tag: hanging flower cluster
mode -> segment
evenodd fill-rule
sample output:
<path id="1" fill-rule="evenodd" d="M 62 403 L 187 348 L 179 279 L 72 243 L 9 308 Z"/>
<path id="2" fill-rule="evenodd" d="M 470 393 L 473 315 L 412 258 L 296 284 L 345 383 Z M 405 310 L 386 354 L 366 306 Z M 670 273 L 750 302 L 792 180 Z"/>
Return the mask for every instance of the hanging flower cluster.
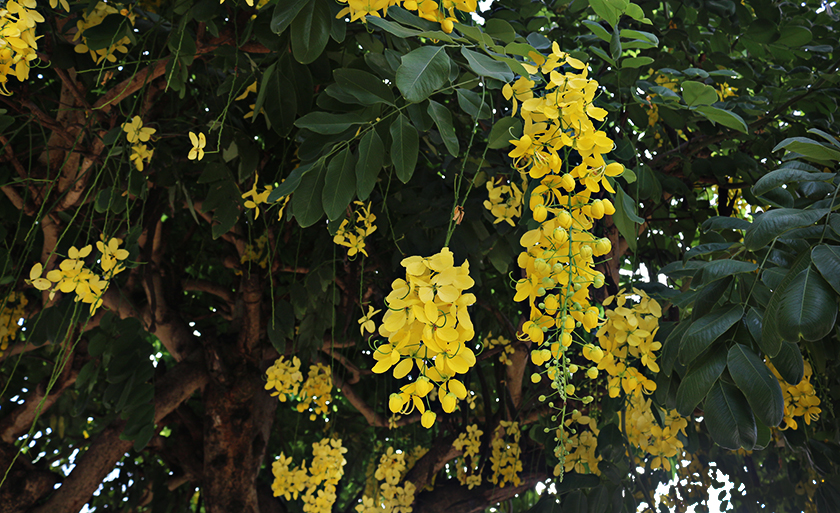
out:
<path id="1" fill-rule="evenodd" d="M 7 96 L 11 95 L 7 87 L 8 79 L 10 75 L 22 82 L 29 78 L 30 62 L 37 58 L 36 24 L 45 22 L 44 17 L 36 10 L 37 4 L 35 0 L 8 0 L 0 9 L 0 93 Z"/>
<path id="2" fill-rule="evenodd" d="M 494 433 L 494 437 L 491 443 L 491 455 L 490 460 L 492 467 L 493 474 L 491 479 L 493 483 L 501 488 L 507 483 L 517 486 L 522 482 L 518 474 L 522 471 L 521 450 L 519 443 L 521 434 L 518 422 L 506 421 L 501 421 Z"/>
<path id="3" fill-rule="evenodd" d="M 327 408 L 332 399 L 331 392 L 333 384 L 332 381 L 332 374 L 330 368 L 320 362 L 310 366 L 307 378 L 300 389 L 299 398 L 301 402 L 295 407 L 300 413 L 311 409 L 310 420 L 314 421 L 317 415 L 322 415 L 327 413 Z"/>
<path id="4" fill-rule="evenodd" d="M 259 218 L 260 210 L 259 205 L 266 203 L 269 195 L 274 189 L 274 185 L 265 185 L 263 191 L 259 192 L 256 185 L 259 181 L 259 173 L 256 173 L 251 189 L 241 195 L 242 199 L 246 199 L 244 206 L 249 209 L 255 209 L 255 219 Z M 278 220 L 282 220 L 283 212 L 291 196 L 288 195 L 281 198 L 274 203 L 280 206 L 278 216 Z"/>
<path id="5" fill-rule="evenodd" d="M 782 389 L 785 402 L 784 407 L 784 419 L 785 425 L 780 429 L 798 429 L 798 424 L 794 417 L 803 417 L 807 426 L 813 421 L 818 420 L 821 410 L 819 406 L 821 402 L 810 380 L 813 374 L 812 367 L 808 361 L 804 362 L 804 376 L 797 385 L 792 385 L 786 382 L 769 360 L 765 363 L 777 378 Z"/>
<path id="6" fill-rule="evenodd" d="M 476 362 L 475 354 L 468 344 L 474 338 L 474 328 L 467 308 L 477 300 L 473 294 L 463 292 L 474 285 L 474 281 L 469 275 L 469 263 L 465 261 L 461 266 L 455 266 L 453 253 L 446 247 L 440 253 L 426 258 L 414 256 L 403 259 L 401 264 L 406 270 L 406 279 L 397 279 L 392 284 L 392 290 L 386 298 L 388 309 L 377 332 L 389 341 L 378 346 L 373 354 L 376 363 L 372 370 L 376 373 L 384 373 L 393 367 L 394 378 L 402 379 L 416 367 L 420 377 L 390 396 L 389 407 L 392 412 L 406 414 L 415 408 L 422 413 L 421 424 L 429 429 L 435 422 L 436 414 L 425 407 L 424 400 L 438 384 L 438 398 L 445 413 L 450 413 L 456 409 L 458 401 L 466 398 L 467 390 L 463 383 L 454 377 L 458 374 L 465 374 Z"/>
<path id="7" fill-rule="evenodd" d="M 8 348 L 9 342 L 15 339 L 20 328 L 20 323 L 24 317 L 25 311 L 28 301 L 26 297 L 21 293 L 12 291 L 5 296 L 5 300 L 0 311 L 0 356 L 2 356 L 4 351 Z"/>
<path id="8" fill-rule="evenodd" d="M 126 135 L 127 140 L 131 145 L 132 152 L 130 158 L 138 171 L 143 171 L 146 163 L 150 162 L 155 150 L 143 143 L 149 142 L 152 136 L 156 131 L 154 128 L 144 127 L 142 120 L 139 116 L 134 116 L 130 122 L 124 122 L 121 126 Z"/>
<path id="9" fill-rule="evenodd" d="M 108 15 L 119 14 L 126 18 L 125 22 L 134 26 L 136 15 L 127 9 L 119 10 L 103 1 L 99 1 L 93 9 L 84 10 L 81 19 L 76 22 L 77 31 L 72 41 L 82 41 L 74 47 L 76 53 L 89 53 L 97 65 L 105 61 L 113 63 L 117 61 L 116 52 L 125 53 L 129 52 L 127 46 L 131 41 L 128 37 L 124 36 L 107 47 L 94 50 L 90 49 L 84 32 L 101 24 Z"/>
<path id="10" fill-rule="evenodd" d="M 499 361 L 505 365 L 512 365 L 510 357 L 515 351 L 514 347 L 511 344 L 510 340 L 502 336 L 493 338 L 492 333 L 488 333 L 487 337 L 484 342 L 485 348 L 490 349 L 498 347 L 502 349 L 499 356 Z"/>
<path id="11" fill-rule="evenodd" d="M 324 439 L 318 442 L 313 443 L 313 457 L 308 473 L 304 462 L 300 467 L 292 467 L 292 458 L 281 453 L 279 457 L 272 465 L 272 472 L 275 478 L 272 484 L 272 490 L 275 497 L 283 496 L 288 500 L 296 499 L 301 496 L 303 503 L 303 511 L 307 513 L 330 513 L 336 498 L 336 486 L 344 474 L 345 459 L 343 455 L 347 452 L 340 439 Z"/>
<path id="12" fill-rule="evenodd" d="M 457 20 L 454 10 L 457 9 L 466 13 L 474 12 L 477 7 L 477 0 L 342 0 L 337 0 L 341 4 L 348 5 L 339 12 L 336 18 L 342 18 L 349 15 L 352 22 L 360 19 L 365 23 L 365 17 L 369 15 L 381 17 L 387 14 L 387 9 L 392 6 L 401 4 L 404 9 L 411 11 L 415 11 L 418 16 L 429 21 L 440 23 L 443 31 L 447 33 L 451 33 Z"/>
<path id="13" fill-rule="evenodd" d="M 629 395 L 629 401 L 626 407 L 626 430 L 630 444 L 640 449 L 644 455 L 651 455 L 650 463 L 651 469 L 662 468 L 667 471 L 671 470 L 671 460 L 683 452 L 683 443 L 678 438 L 679 431 L 686 437 L 685 429 L 689 422 L 674 410 L 660 412 L 663 421 L 661 427 L 655 418 L 652 409 L 657 406 L 652 405 L 651 400 L 638 391 Z"/>
<path id="14" fill-rule="evenodd" d="M 41 263 L 36 263 L 30 271 L 30 280 L 25 280 L 37 289 L 44 291 L 50 289 L 49 296 L 51 301 L 57 292 L 69 293 L 74 292 L 76 296 L 75 301 L 90 304 L 90 316 L 102 305 L 104 295 L 113 277 L 123 271 L 125 267 L 119 262 L 125 260 L 130 255 L 127 250 L 119 248 L 123 241 L 118 238 L 110 238 L 107 243 L 97 241 L 96 246 L 100 254 L 99 262 L 102 272 L 101 276 L 85 266 L 85 259 L 92 253 L 92 246 L 88 245 L 78 250 L 74 245 L 69 249 L 67 258 L 60 263 L 58 269 L 54 269 L 48 272 L 45 278 L 40 276 L 43 272 L 43 267 Z"/>
<path id="15" fill-rule="evenodd" d="M 357 505 L 354 509 L 359 513 L 411 513 L 416 489 L 413 483 L 406 481 L 402 486 L 398 486 L 402 477 L 407 471 L 406 453 L 400 452 L 395 452 L 392 446 L 381 457 L 374 476 L 379 483 L 374 489 L 379 491 L 370 495 L 366 493 L 362 499 L 362 503 Z"/>
<path id="16" fill-rule="evenodd" d="M 660 305 L 643 291 L 633 288 L 632 293 L 640 298 L 639 303 L 626 303 L 631 296 L 622 289 L 616 296 L 611 296 L 602 303 L 607 307 L 615 300 L 616 308 L 605 313 L 606 320 L 597 333 L 600 348 L 590 344 L 584 347 L 583 356 L 597 365 L 597 369 L 606 370 L 609 375 L 608 391 L 610 397 L 618 397 L 622 389 L 628 395 L 643 391 L 649 394 L 657 389 L 655 382 L 647 377 L 629 361 L 630 356 L 640 361 L 642 368 L 646 367 L 653 372 L 659 372 L 655 352 L 661 348 L 661 343 L 654 340 L 662 313 Z"/>
<path id="17" fill-rule="evenodd" d="M 268 265 L 270 254 L 267 247 L 268 239 L 268 235 L 265 233 L 255 240 L 253 244 L 247 244 L 244 252 L 240 258 L 240 263 L 244 264 L 248 262 L 255 262 L 261 269 L 266 269 Z"/>
<path id="18" fill-rule="evenodd" d="M 514 218 L 521 217 L 521 212 L 523 200 L 523 195 L 522 190 L 527 190 L 527 180 L 523 178 L 522 189 L 521 191 L 512 181 L 508 184 L 496 185 L 496 179 L 491 179 L 486 182 L 486 187 L 488 191 L 488 200 L 484 201 L 483 205 L 495 217 L 494 224 L 505 222 L 511 226 L 515 226 Z"/>
<path id="19" fill-rule="evenodd" d="M 461 485 L 465 485 L 470 489 L 480 485 L 482 480 L 479 465 L 479 454 L 481 443 L 481 438 L 484 433 L 476 424 L 467 426 L 466 433 L 461 433 L 457 439 L 453 442 L 453 449 L 464 453 L 454 461 L 457 471 L 457 478 Z"/>
<path id="20" fill-rule="evenodd" d="M 317 415 L 326 414 L 328 405 L 332 399 L 331 392 L 333 384 L 330 368 L 320 363 L 311 364 L 309 368 L 307 378 L 304 382 L 300 367 L 301 363 L 298 357 L 294 356 L 291 360 L 287 360 L 284 356 L 280 356 L 266 372 L 267 381 L 265 385 L 265 390 L 273 390 L 271 396 L 277 396 L 281 403 L 293 398 L 300 400 L 296 407 L 298 412 L 310 411 L 310 420 L 315 420 Z"/>
<path id="21" fill-rule="evenodd" d="M 371 205 L 369 202 L 366 208 L 362 201 L 355 201 L 353 202 L 358 208 L 351 217 L 355 217 L 355 221 L 352 227 L 348 219 L 344 219 L 338 229 L 333 239 L 334 243 L 349 248 L 348 253 L 348 257 L 354 257 L 360 252 L 366 256 L 368 255 L 365 249 L 365 239 L 378 228 L 374 225 L 376 217 L 371 211 Z"/>
<path id="22" fill-rule="evenodd" d="M 598 464 L 602 459 L 601 455 L 596 455 L 597 443 L 597 437 L 600 432 L 594 419 L 582 414 L 578 410 L 574 410 L 571 415 L 564 423 L 565 427 L 557 430 L 558 441 L 565 439 L 564 450 L 559 447 L 555 448 L 555 455 L 563 461 L 562 466 L 559 462 L 554 469 L 554 475 L 558 476 L 573 470 L 579 474 L 589 473 L 600 475 Z M 589 429 L 581 431 L 580 427 L 572 428 L 573 423 Z M 564 454 L 566 458 L 561 458 Z"/>

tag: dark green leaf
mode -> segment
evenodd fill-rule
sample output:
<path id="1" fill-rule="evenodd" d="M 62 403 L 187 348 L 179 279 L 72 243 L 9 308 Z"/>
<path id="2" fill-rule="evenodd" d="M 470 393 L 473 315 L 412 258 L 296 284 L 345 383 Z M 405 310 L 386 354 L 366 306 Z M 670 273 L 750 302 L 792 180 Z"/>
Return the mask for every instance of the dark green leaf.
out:
<path id="1" fill-rule="evenodd" d="M 749 251 L 756 251 L 767 245 L 774 239 L 793 229 L 811 225 L 823 217 L 829 211 L 825 209 L 806 210 L 783 208 L 768 211 L 756 217 L 751 226 L 745 231 L 744 244 Z"/>
<path id="2" fill-rule="evenodd" d="M 293 127 L 298 107 L 295 88 L 289 78 L 279 73 L 273 73 L 264 84 L 260 91 L 266 90 L 269 100 L 264 105 L 265 114 L 270 122 L 272 128 L 279 136 L 283 137 L 287 136 Z"/>
<path id="3" fill-rule="evenodd" d="M 727 358 L 727 364 L 730 374 L 739 388 L 745 395 L 756 417 L 767 426 L 772 427 L 778 426 L 784 416 L 784 401 L 781 389 L 777 380 L 757 354 L 748 347 L 741 344 L 735 344 L 730 348 Z"/>
<path id="4" fill-rule="evenodd" d="M 308 129 L 316 133 L 329 135 L 342 133 L 351 127 L 369 122 L 370 118 L 365 111 L 359 111 L 342 114 L 338 114 L 329 112 L 317 111 L 308 114 L 300 118 L 295 122 L 295 126 L 301 128 Z"/>
<path id="5" fill-rule="evenodd" d="M 798 344 L 784 341 L 777 355 L 770 358 L 771 362 L 784 380 L 791 385 L 798 385 L 804 376 L 804 360 L 800 350 Z"/>
<path id="6" fill-rule="evenodd" d="M 743 305 L 736 304 L 716 310 L 692 323 L 683 337 L 680 345 L 679 356 L 681 362 L 688 365 L 693 361 L 727 330 L 740 320 L 744 312 Z"/>
<path id="7" fill-rule="evenodd" d="M 276 34 L 282 33 L 292 22 L 301 10 L 311 0 L 286 0 L 278 2 L 273 12 L 270 24 L 270 29 Z"/>
<path id="8" fill-rule="evenodd" d="M 382 141 L 376 130 L 370 129 L 362 138 L 358 146 L 359 158 L 356 164 L 356 190 L 358 198 L 363 201 L 369 197 L 375 186 L 378 175 L 383 166 L 385 149 Z"/>
<path id="9" fill-rule="evenodd" d="M 722 243 L 711 243 L 701 244 L 692 248 L 684 254 L 684 261 L 698 256 L 702 256 L 726 250 L 733 246 L 736 243 L 728 242 Z"/>
<path id="10" fill-rule="evenodd" d="M 711 351 L 690 366 L 682 380 L 677 391 L 676 404 L 679 415 L 690 416 L 699 403 L 704 399 L 727 365 L 726 353 L 722 351 Z"/>
<path id="11" fill-rule="evenodd" d="M 450 66 L 450 61 L 444 47 L 434 46 L 423 46 L 412 51 L 402 57 L 402 62 L 396 73 L 396 84 L 403 96 L 410 102 L 417 103 L 424 100 L 433 93 L 442 87 L 448 81 Z"/>
<path id="12" fill-rule="evenodd" d="M 461 47 L 461 53 L 466 58 L 469 68 L 478 75 L 493 78 L 505 82 L 510 82 L 514 79 L 514 75 L 510 68 L 506 63 L 498 61 L 484 54 L 470 50 L 465 47 Z"/>
<path id="13" fill-rule="evenodd" d="M 451 111 L 441 104 L 430 99 L 427 111 L 433 120 L 449 153 L 456 158 L 459 154 L 459 142 L 452 121 Z"/>
<path id="14" fill-rule="evenodd" d="M 668 335 L 663 344 L 659 361 L 660 367 L 660 371 L 667 376 L 671 375 L 678 358 L 679 349 L 682 338 L 687 330 L 691 326 L 691 322 L 679 322 Z"/>
<path id="15" fill-rule="evenodd" d="M 613 215 L 613 221 L 622 237 L 625 239 L 632 251 L 636 250 L 638 234 L 637 224 L 643 223 L 644 219 L 640 217 L 636 214 L 636 204 L 634 200 L 624 192 L 620 185 L 616 184 L 615 207 L 616 211 Z"/>
<path id="16" fill-rule="evenodd" d="M 305 174 L 301 177 L 299 186 L 291 198 L 291 204 L 294 215 L 301 227 L 305 228 L 311 226 L 321 219 L 324 212 L 321 198 L 325 182 L 326 166 L 319 160 L 309 172 Z"/>
<path id="17" fill-rule="evenodd" d="M 730 111 L 715 107 L 709 106 L 699 106 L 694 110 L 711 121 L 739 131 L 743 133 L 748 133 L 748 127 L 742 117 Z"/>
<path id="18" fill-rule="evenodd" d="M 785 139 L 773 148 L 774 152 L 783 148 L 793 152 L 798 153 L 811 160 L 824 161 L 836 161 L 840 160 L 840 151 L 825 144 L 806 137 L 793 137 Z"/>
<path id="19" fill-rule="evenodd" d="M 749 273 L 758 269 L 757 263 L 726 259 L 721 259 L 710 262 L 703 267 L 702 273 L 703 283 L 708 283 L 726 276 L 742 273 Z"/>
<path id="20" fill-rule="evenodd" d="M 328 165 L 322 195 L 323 208 L 329 220 L 334 221 L 342 215 L 355 194 L 356 190 L 356 176 L 355 172 L 356 158 L 349 148 L 345 148 L 331 159 Z"/>
<path id="21" fill-rule="evenodd" d="M 726 229 L 741 230 L 748 229 L 752 224 L 748 221 L 743 219 L 723 216 L 716 216 L 708 219 L 702 223 L 701 228 L 705 231 L 717 231 Z"/>
<path id="22" fill-rule="evenodd" d="M 746 399 L 737 387 L 718 380 L 712 388 L 707 396 L 704 409 L 704 418 L 709 432 L 716 443 L 725 449 L 734 450 L 742 448 L 752 451 L 757 439 L 757 430 L 753 414 Z"/>
<path id="23" fill-rule="evenodd" d="M 390 130 L 392 141 L 390 152 L 398 179 L 406 184 L 411 178 L 414 172 L 419 152 L 419 136 L 416 129 L 403 114 L 399 114 L 391 125 Z"/>
<path id="24" fill-rule="evenodd" d="M 461 109 L 474 119 L 487 119 L 491 117 L 492 113 L 489 106 L 482 98 L 482 94 L 469 90 L 460 88 L 456 90 L 459 105 Z"/>
<path id="25" fill-rule="evenodd" d="M 788 183 L 807 181 L 825 181 L 830 180 L 836 175 L 833 173 L 811 173 L 806 171 L 788 168 L 782 168 L 770 172 L 759 179 L 751 189 L 752 193 L 758 196 L 766 193 L 775 188 Z"/>
<path id="26" fill-rule="evenodd" d="M 394 97 L 390 87 L 385 84 L 381 79 L 370 73 L 361 70 L 349 68 L 335 69 L 333 73 L 336 81 L 346 92 L 353 96 L 365 105 L 372 105 L 378 103 L 384 103 L 392 106 L 394 102 Z"/>
<path id="27" fill-rule="evenodd" d="M 332 15 L 327 0 L 309 0 L 299 11 L 291 24 L 290 35 L 293 57 L 302 64 L 308 64 L 316 60 L 322 53 L 329 39 L 332 20 Z"/>
<path id="28" fill-rule="evenodd" d="M 782 339 L 778 323 L 778 309 L 784 298 L 787 289 L 799 273 L 810 266 L 810 253 L 802 253 L 794 262 L 790 269 L 784 276 L 773 290 L 773 294 L 768 302 L 765 312 L 762 319 L 762 346 L 767 352 L 769 356 L 773 357 L 776 353 L 771 352 L 772 349 L 781 347 Z M 768 274 L 766 270 L 764 274 Z"/>
<path id="29" fill-rule="evenodd" d="M 275 202 L 292 193 L 297 189 L 303 176 L 313 168 L 313 163 L 306 163 L 308 164 L 301 165 L 294 169 L 286 179 L 276 188 L 272 190 L 267 199 L 267 202 L 271 203 Z"/>
<path id="30" fill-rule="evenodd" d="M 836 295 L 832 289 L 813 266 L 808 266 L 797 275 L 793 279 L 785 289 L 784 295 L 779 303 L 776 315 L 778 324 L 778 332 L 784 340 L 791 342 L 798 342 L 800 338 L 810 341 L 818 340 L 829 334 L 834 326 L 838 311 Z"/>
<path id="31" fill-rule="evenodd" d="M 840 294 L 840 247 L 822 244 L 815 247 L 811 250 L 811 258 L 813 263 L 820 272 L 822 276 L 835 291 L 838 294 Z"/>
<path id="32" fill-rule="evenodd" d="M 496 122 L 491 129 L 488 139 L 488 147 L 491 149 L 497 149 L 509 147 L 511 145 L 510 140 L 517 140 L 521 137 L 522 131 L 522 122 L 519 118 L 505 117 Z"/>

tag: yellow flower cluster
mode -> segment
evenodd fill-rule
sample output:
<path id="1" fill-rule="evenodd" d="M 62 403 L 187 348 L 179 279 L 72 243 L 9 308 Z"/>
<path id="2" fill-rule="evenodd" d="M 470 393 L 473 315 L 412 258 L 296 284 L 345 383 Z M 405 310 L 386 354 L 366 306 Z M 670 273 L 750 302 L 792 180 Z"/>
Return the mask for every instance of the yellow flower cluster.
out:
<path id="1" fill-rule="evenodd" d="M 474 337 L 474 330 L 468 309 L 477 300 L 473 294 L 463 292 L 474 285 L 474 281 L 469 275 L 469 264 L 466 260 L 461 266 L 455 266 L 453 253 L 446 247 L 440 253 L 426 258 L 414 256 L 403 259 L 401 264 L 406 270 L 406 279 L 397 279 L 392 284 L 392 290 L 386 298 L 388 309 L 377 332 L 389 340 L 377 347 L 373 354 L 376 363 L 372 370 L 376 373 L 384 373 L 393 367 L 394 378 L 402 379 L 412 371 L 416 365 L 420 375 L 417 379 L 390 396 L 389 407 L 392 412 L 406 414 L 415 408 L 422 413 L 421 424 L 429 429 L 435 422 L 436 414 L 425 407 L 424 400 L 434 388 L 435 384 L 439 386 L 438 397 L 445 413 L 450 413 L 456 409 L 458 401 L 466 398 L 467 390 L 462 382 L 453 378 L 458 374 L 465 374 L 476 362 L 475 354 L 468 344 Z"/>
<path id="2" fill-rule="evenodd" d="M 597 475 L 601 473 L 598 464 L 602 459 L 601 455 L 596 457 L 597 439 L 599 430 L 595 421 L 588 416 L 581 414 L 578 410 L 574 410 L 571 416 L 564 423 L 566 428 L 570 428 L 574 423 L 590 428 L 582 432 L 575 428 L 570 435 L 562 429 L 557 430 L 558 440 L 564 440 L 565 454 L 561 453 L 562 449 L 557 446 L 555 453 L 561 461 L 554 467 L 554 475 L 559 476 L 565 472 L 574 471 L 581 474 L 590 473 Z"/>
<path id="3" fill-rule="evenodd" d="M 387 14 L 387 9 L 392 6 L 401 4 L 404 9 L 416 12 L 419 17 L 431 21 L 440 23 L 443 31 L 447 33 L 451 33 L 457 20 L 454 9 L 467 13 L 475 12 L 477 5 L 477 0 L 351 0 L 339 0 L 337 2 L 348 5 L 339 12 L 336 18 L 342 18 L 349 15 L 352 22 L 360 19 L 365 22 L 364 17 L 369 15 L 379 17 Z"/>
<path id="4" fill-rule="evenodd" d="M 333 384 L 331 371 L 329 367 L 321 363 L 317 363 L 310 366 L 308 375 L 300 390 L 299 397 L 301 402 L 295 407 L 299 412 L 303 412 L 312 409 L 314 404 L 314 409 L 310 414 L 310 420 L 315 420 L 316 416 L 326 414 L 328 405 L 332 399 L 331 392 Z"/>
<path id="5" fill-rule="evenodd" d="M 724 84 L 719 84 L 716 92 L 721 102 L 726 98 L 730 97 L 737 96 L 736 92 L 738 91 L 738 88 L 730 86 L 727 82 L 722 83 Z"/>
<path id="6" fill-rule="evenodd" d="M 399 481 L 407 470 L 406 455 L 402 452 L 395 452 L 393 447 L 389 447 L 386 453 L 382 455 L 374 476 L 379 482 L 377 498 L 366 494 L 362 497 L 362 503 L 357 505 L 354 509 L 359 513 L 411 513 L 413 509 L 411 505 L 414 500 L 416 489 L 413 483 L 406 481 L 403 486 L 399 486 Z"/>
<path id="7" fill-rule="evenodd" d="M 664 418 L 661 427 L 655 418 L 652 408 L 657 407 L 652 404 L 651 399 L 645 398 L 639 391 L 630 395 L 625 414 L 627 424 L 626 429 L 629 441 L 632 445 L 639 448 L 645 454 L 652 456 L 650 463 L 652 469 L 661 468 L 671 471 L 671 459 L 683 452 L 683 443 L 676 437 L 680 431 L 686 436 L 685 429 L 689 423 L 674 410 L 665 412 L 660 416 Z"/>
<path id="8" fill-rule="evenodd" d="M 608 392 L 610 397 L 618 397 L 622 389 L 628 396 L 640 392 L 652 393 L 656 388 L 655 382 L 647 377 L 637 368 L 628 364 L 629 356 L 641 361 L 642 367 L 646 367 L 653 372 L 659 372 L 655 352 L 661 348 L 661 343 L 653 340 L 659 327 L 659 319 L 662 313 L 660 305 L 643 291 L 633 288 L 632 293 L 640 298 L 639 303 L 630 303 L 630 307 L 625 306 L 631 295 L 622 290 L 615 296 L 611 296 L 602 303 L 607 307 L 615 300 L 616 308 L 606 312 L 606 321 L 599 330 L 597 335 L 599 346 L 589 344 L 583 347 L 583 356 L 597 365 L 597 370 L 606 370 L 609 375 Z"/>
<path id="9" fill-rule="evenodd" d="M 272 465 L 272 472 L 275 478 L 272 484 L 272 490 L 275 497 L 283 495 L 288 500 L 297 499 L 300 494 L 304 504 L 303 511 L 307 513 L 330 513 L 336 498 L 336 486 L 344 474 L 343 466 L 347 463 L 343 455 L 348 451 L 343 447 L 341 439 L 324 439 L 313 444 L 313 457 L 308 474 L 304 463 L 299 467 L 291 467 L 292 459 L 281 453 L 278 459 Z"/>
<path id="10" fill-rule="evenodd" d="M 75 52 L 80 54 L 89 52 L 93 60 L 98 64 L 106 60 L 112 63 L 117 62 L 116 52 L 127 53 L 128 51 L 127 45 L 131 42 L 127 36 L 123 36 L 120 40 L 113 42 L 110 46 L 96 50 L 89 49 L 84 32 L 101 24 L 106 17 L 113 14 L 120 14 L 126 17 L 126 22 L 134 26 L 136 15 L 127 9 L 119 10 L 103 1 L 99 1 L 93 9 L 84 11 L 81 19 L 76 22 L 77 31 L 72 41 L 77 41 L 81 40 L 81 42 L 75 46 Z"/>
<path id="11" fill-rule="evenodd" d="M 275 390 L 270 394 L 277 397 L 282 402 L 286 402 L 289 397 L 298 395 L 303 376 L 300 370 L 300 359 L 296 355 L 290 360 L 286 360 L 284 356 L 280 356 L 270 368 L 266 370 L 267 377 L 267 381 L 265 385 L 265 390 Z"/>
<path id="12" fill-rule="evenodd" d="M 365 249 L 365 239 L 377 229 L 374 223 L 377 217 L 370 211 L 371 205 L 369 202 L 366 208 L 362 201 L 355 201 L 352 203 L 360 208 L 354 212 L 355 220 L 354 226 L 351 228 L 349 220 L 345 218 L 339 227 L 333 239 L 334 243 L 349 248 L 348 253 L 348 257 L 353 257 L 360 252 L 367 256 L 368 255 Z"/>
<path id="13" fill-rule="evenodd" d="M 14 340 L 20 328 L 19 322 L 24 318 L 25 308 L 28 304 L 28 300 L 22 293 L 16 292 L 10 292 L 6 297 L 1 311 L 0 309 L 0 356 L 2 356 L 4 351 L 7 349 L 10 341 Z"/>
<path id="14" fill-rule="evenodd" d="M 512 181 L 508 184 L 503 184 L 496 187 L 496 179 L 491 179 L 486 182 L 486 187 L 488 191 L 488 200 L 484 201 L 483 205 L 495 217 L 494 224 L 506 222 L 511 226 L 515 226 L 514 218 L 521 217 L 521 212 L 523 196 L 522 190 L 527 190 L 527 180 L 523 179 L 521 191 Z"/>
<path id="15" fill-rule="evenodd" d="M 457 479 L 463 485 L 467 485 L 469 490 L 481 484 L 481 473 L 478 465 L 479 461 L 479 453 L 483 431 L 478 428 L 477 424 L 467 426 L 466 433 L 461 433 L 457 439 L 453 442 L 453 448 L 463 453 L 461 457 L 457 458 L 454 463 L 457 469 Z"/>
<path id="16" fill-rule="evenodd" d="M 107 243 L 97 241 L 96 246 L 101 255 L 99 261 L 103 274 L 97 274 L 85 266 L 84 259 L 88 257 L 92 250 L 91 244 L 79 249 L 74 246 L 69 249 L 67 258 L 60 263 L 58 269 L 54 269 L 48 272 L 45 278 L 41 277 L 44 268 L 41 263 L 35 263 L 30 271 L 30 278 L 26 282 L 33 285 L 36 289 L 44 291 L 52 288 L 49 293 L 49 297 L 52 301 L 57 291 L 68 293 L 74 292 L 76 296 L 75 301 L 90 304 L 90 316 L 94 314 L 103 301 L 102 297 L 106 291 L 112 278 L 126 268 L 119 262 L 128 258 L 129 254 L 127 250 L 119 248 L 123 241 L 118 238 L 110 238 Z"/>
<path id="17" fill-rule="evenodd" d="M 144 127 L 142 120 L 139 116 L 134 116 L 130 122 L 124 122 L 121 126 L 126 135 L 128 142 L 132 144 L 132 151 L 130 158 L 138 171 L 143 171 L 146 163 L 150 162 L 154 152 L 154 149 L 142 143 L 150 142 L 151 137 L 156 131 L 154 128 Z"/>
<path id="18" fill-rule="evenodd" d="M 246 199 L 244 204 L 246 208 L 256 210 L 255 215 L 255 219 L 259 218 L 260 210 L 259 205 L 266 203 L 269 195 L 274 188 L 273 184 L 264 186 L 263 192 L 258 192 L 257 188 L 257 184 L 259 181 L 259 173 L 256 173 L 251 190 L 241 195 L 242 199 Z M 291 196 L 286 196 L 282 197 L 275 203 L 280 205 L 278 216 L 278 220 L 282 220 L 283 212 Z"/>
<path id="19" fill-rule="evenodd" d="M 492 482 L 502 488 L 507 482 L 517 486 L 522 482 L 518 474 L 522 471 L 521 450 L 519 443 L 521 434 L 518 422 L 508 421 L 501 421 L 494 433 L 494 437 L 491 443 L 491 454 L 490 461 L 492 466 L 493 474 L 491 478 Z"/>
<path id="20" fill-rule="evenodd" d="M 798 429 L 798 424 L 794 417 L 803 417 L 807 425 L 819 419 L 821 400 L 816 396 L 816 392 L 810 381 L 813 374 L 812 368 L 809 362 L 804 361 L 804 374 L 802 380 L 796 385 L 792 385 L 786 382 L 769 360 L 765 363 L 777 378 L 782 389 L 785 401 L 784 410 L 784 419 L 785 425 L 781 429 Z"/>
<path id="21" fill-rule="evenodd" d="M 268 234 L 264 234 L 256 239 L 253 244 L 248 244 L 246 245 L 244 254 L 240 257 L 240 263 L 244 264 L 248 262 L 254 262 L 263 269 L 266 269 L 269 261 L 270 253 L 267 248 L 268 238 Z"/>
<path id="22" fill-rule="evenodd" d="M 18 81 L 22 82 L 29 78 L 30 62 L 37 58 L 36 24 L 45 22 L 44 17 L 36 11 L 37 4 L 35 0 L 9 0 L 0 9 L 0 93 L 7 96 L 11 94 L 8 90 L 7 85 L 9 75 L 15 76 Z"/>
<path id="23" fill-rule="evenodd" d="M 497 347 L 503 348 L 498 359 L 503 365 L 512 365 L 512 362 L 509 357 L 515 352 L 510 340 L 502 336 L 496 338 L 492 338 L 492 333 L 488 333 L 488 335 L 484 342 L 486 348 L 491 349 Z"/>

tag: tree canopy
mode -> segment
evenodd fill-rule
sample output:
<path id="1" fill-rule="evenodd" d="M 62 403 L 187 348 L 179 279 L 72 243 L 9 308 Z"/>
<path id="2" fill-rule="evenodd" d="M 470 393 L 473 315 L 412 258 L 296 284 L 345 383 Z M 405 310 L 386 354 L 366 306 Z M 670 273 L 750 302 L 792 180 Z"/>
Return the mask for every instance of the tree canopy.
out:
<path id="1" fill-rule="evenodd" d="M 568 512 L 707 511 L 712 501 L 741 512 L 840 512 L 840 383 L 837 317 L 840 294 L 840 124 L 837 119 L 840 19 L 824 1 L 716 0 L 197 0 L 5 0 L 0 7 L 0 416 L 0 512 L 153 511 L 255 512 Z M 716 497 L 722 475 L 735 486 Z"/>

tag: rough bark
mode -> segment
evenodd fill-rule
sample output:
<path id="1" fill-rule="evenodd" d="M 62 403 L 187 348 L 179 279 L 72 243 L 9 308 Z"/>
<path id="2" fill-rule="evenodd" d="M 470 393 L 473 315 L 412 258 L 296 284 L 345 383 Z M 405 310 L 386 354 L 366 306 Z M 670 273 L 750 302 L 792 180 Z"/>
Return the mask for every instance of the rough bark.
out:
<path id="1" fill-rule="evenodd" d="M 50 491 L 60 478 L 57 474 L 48 470 L 37 468 L 30 463 L 26 455 L 21 455 L 14 459 L 19 449 L 12 445 L 0 444 L 0 467 L 4 472 L 15 461 L 14 465 L 10 470 L 0 491 L 0 513 L 15 513 L 25 511 L 29 508 L 41 497 Z"/>
<path id="2" fill-rule="evenodd" d="M 501 487 L 488 483 L 470 490 L 456 481 L 451 480 L 444 484 L 437 485 L 433 491 L 428 491 L 418 494 L 413 509 L 414 513 L 438 513 L 442 512 L 477 513 L 483 512 L 488 506 L 511 498 L 532 488 L 539 482 L 544 480 L 548 477 L 542 473 L 521 474 L 521 483 L 517 486 L 509 486 Z"/>

